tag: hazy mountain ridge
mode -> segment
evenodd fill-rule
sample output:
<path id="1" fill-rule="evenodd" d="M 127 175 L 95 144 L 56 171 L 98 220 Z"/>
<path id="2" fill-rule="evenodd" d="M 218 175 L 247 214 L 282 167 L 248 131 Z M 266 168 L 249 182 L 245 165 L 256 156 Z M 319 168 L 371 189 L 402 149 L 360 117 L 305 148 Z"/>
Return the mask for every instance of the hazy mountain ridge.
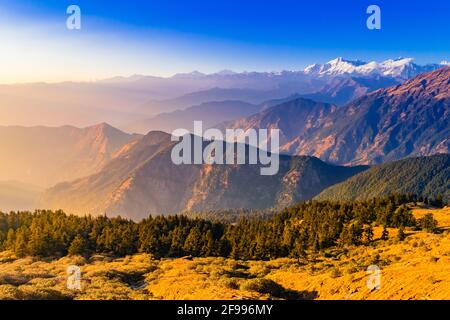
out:
<path id="1" fill-rule="evenodd" d="M 162 113 L 154 117 L 138 121 L 127 126 L 127 131 L 147 134 L 150 131 L 160 130 L 170 133 L 174 130 L 180 128 L 184 128 L 189 130 L 193 130 L 193 125 L 194 121 L 202 121 L 204 129 L 210 127 L 220 122 L 235 119 L 256 113 L 260 110 L 259 106 L 240 101 L 235 101 L 228 100 L 224 101 L 214 101 L 204 103 L 181 110 L 166 113 Z"/>
<path id="2" fill-rule="evenodd" d="M 40 195 L 43 190 L 43 188 L 15 181 L 0 181 L 0 211 L 7 212 L 15 210 L 33 210 L 37 207 L 39 200 Z"/>
<path id="3" fill-rule="evenodd" d="M 110 160 L 116 152 L 130 142 L 140 137 L 136 135 L 129 135 L 104 123 L 98 125 L 81 129 L 72 126 L 56 127 L 0 127 L 0 155 L 2 162 L 0 169 L 0 175 L 3 180 L 14 180 L 41 186 L 50 186 L 58 182 L 69 180 L 91 174 L 102 168 L 104 164 Z"/>
<path id="4" fill-rule="evenodd" d="M 338 92 L 332 89 L 335 78 L 352 77 L 374 79 L 374 84 L 380 77 L 398 81 L 402 81 L 419 73 L 435 69 L 442 65 L 417 66 L 411 59 L 393 60 L 389 63 L 370 63 L 365 66 L 338 57 L 327 64 L 296 71 L 266 72 L 240 72 L 224 71 L 211 74 L 204 74 L 197 72 L 181 74 L 170 77 L 135 75 L 128 77 L 120 77 L 90 82 L 34 83 L 26 84 L 0 85 L 0 125 L 10 125 L 33 126 L 37 125 L 54 126 L 72 125 L 79 127 L 89 126 L 101 122 L 106 122 L 122 129 L 127 124 L 165 112 L 170 112 L 213 101 L 237 100 L 253 104 L 260 104 L 267 100 L 280 99 L 297 94 L 301 95 L 319 93 L 318 100 L 338 104 L 343 104 L 359 96 L 362 90 L 358 84 L 354 89 L 347 87 Z M 379 69 L 382 64 L 383 72 L 374 71 Z M 359 72 L 357 68 L 364 68 L 364 72 Z M 373 86 L 363 85 L 371 90 Z M 381 82 L 378 87 L 386 87 Z"/>

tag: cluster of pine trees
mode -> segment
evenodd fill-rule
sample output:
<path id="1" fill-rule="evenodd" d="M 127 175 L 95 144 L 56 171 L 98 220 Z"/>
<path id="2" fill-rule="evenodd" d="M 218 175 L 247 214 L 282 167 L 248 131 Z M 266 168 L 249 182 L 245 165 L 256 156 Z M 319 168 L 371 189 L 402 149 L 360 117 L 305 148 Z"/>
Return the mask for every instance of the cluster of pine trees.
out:
<path id="1" fill-rule="evenodd" d="M 45 211 L 0 213 L 0 249 L 13 251 L 19 256 L 39 256 L 90 255 L 96 253 L 108 253 L 117 256 L 129 255 L 140 252 L 151 253 L 156 257 L 207 256 L 220 256 L 238 259 L 269 259 L 279 257 L 302 257 L 309 251 L 317 251 L 334 246 L 357 245 L 367 244 L 373 241 L 373 226 L 384 226 L 383 238 L 387 237 L 386 227 L 399 227 L 402 233 L 405 227 L 415 227 L 432 231 L 436 231 L 436 223 L 432 216 L 417 222 L 405 203 L 417 201 L 417 197 L 396 195 L 380 199 L 375 199 L 368 201 L 335 203 L 311 201 L 303 202 L 282 211 L 268 219 L 256 219 L 240 218 L 237 223 L 215 222 L 199 218 L 189 218 L 185 216 L 165 216 L 150 217 L 138 223 L 119 217 L 115 218 L 67 215 L 61 211 Z"/>

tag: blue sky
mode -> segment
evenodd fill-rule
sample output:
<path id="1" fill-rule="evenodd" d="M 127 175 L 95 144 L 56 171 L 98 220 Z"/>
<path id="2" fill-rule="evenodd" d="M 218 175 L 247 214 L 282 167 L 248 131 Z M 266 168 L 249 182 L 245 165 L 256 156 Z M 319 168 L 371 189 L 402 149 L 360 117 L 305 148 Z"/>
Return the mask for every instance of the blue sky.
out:
<path id="1" fill-rule="evenodd" d="M 415 58 L 420 63 L 437 62 L 450 58 L 450 0 L 342 0 L 338 1 L 326 0 L 303 1 L 297 0 L 258 1 L 212 0 L 148 0 L 108 1 L 80 0 L 2 0 L 0 4 L 0 37 L 2 44 L 0 56 L 5 66 L 0 78 L 0 82 L 52 81 L 71 80 L 93 80 L 117 75 L 148 74 L 167 76 L 175 73 L 196 70 L 212 72 L 224 69 L 243 71 L 299 70 L 311 63 L 327 61 L 340 55 L 349 59 L 380 60 L 402 56 Z M 82 30 L 70 31 L 65 28 L 66 8 L 71 4 L 79 5 L 82 12 Z M 371 31 L 366 28 L 366 8 L 371 4 L 380 5 L 382 12 L 382 31 Z"/>

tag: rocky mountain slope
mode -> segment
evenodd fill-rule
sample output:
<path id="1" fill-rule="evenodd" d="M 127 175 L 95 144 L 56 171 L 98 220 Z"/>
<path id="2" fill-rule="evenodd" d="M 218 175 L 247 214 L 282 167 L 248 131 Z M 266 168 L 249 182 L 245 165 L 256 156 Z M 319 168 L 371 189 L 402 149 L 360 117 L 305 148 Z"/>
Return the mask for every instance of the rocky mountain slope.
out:
<path id="1" fill-rule="evenodd" d="M 310 132 L 304 139 L 298 140 L 294 148 L 289 149 L 294 154 L 304 154 L 313 155 L 329 162 L 344 164 L 365 164 L 378 163 L 395 160 L 414 155 L 421 156 L 450 152 L 450 67 L 445 67 L 432 72 L 420 75 L 399 85 L 371 93 L 351 103 L 334 113 L 315 130 Z"/>
<path id="2" fill-rule="evenodd" d="M 372 164 L 395 160 L 414 155 L 423 156 L 450 152 L 450 67 L 445 67 L 432 72 L 422 74 L 399 85 L 369 93 L 339 109 L 310 102 L 311 108 L 305 107 L 305 101 L 290 102 L 273 107 L 253 116 L 226 124 L 231 128 L 279 128 L 283 136 L 281 150 L 291 154 L 316 156 L 327 162 L 342 164 Z"/>
<path id="3" fill-rule="evenodd" d="M 330 104 L 317 102 L 304 98 L 296 98 L 294 99 L 266 109 L 259 113 L 230 122 L 223 123 L 218 127 L 223 131 L 227 129 L 240 129 L 244 131 L 244 134 L 238 137 L 238 141 L 243 142 L 245 138 L 245 134 L 251 129 L 280 129 L 280 142 L 282 151 L 289 151 L 289 145 L 294 141 L 301 139 L 317 126 L 320 126 L 323 121 L 338 110 L 337 106 Z"/>
<path id="4" fill-rule="evenodd" d="M 60 208 L 72 213 L 81 214 L 105 214 L 109 216 L 120 215 L 139 220 L 151 214 L 165 214 L 188 210 L 196 210 L 230 208 L 263 208 L 275 206 L 286 206 L 300 200 L 310 199 L 326 188 L 366 169 L 366 167 L 356 167 L 352 168 L 329 165 L 313 157 L 300 157 L 280 156 L 280 171 L 274 176 L 260 176 L 260 165 L 174 165 L 171 159 L 171 151 L 174 145 L 168 134 L 161 132 L 151 132 L 139 141 L 131 144 L 103 168 L 99 173 L 70 182 L 60 184 L 48 190 L 43 197 L 41 207 Z"/>

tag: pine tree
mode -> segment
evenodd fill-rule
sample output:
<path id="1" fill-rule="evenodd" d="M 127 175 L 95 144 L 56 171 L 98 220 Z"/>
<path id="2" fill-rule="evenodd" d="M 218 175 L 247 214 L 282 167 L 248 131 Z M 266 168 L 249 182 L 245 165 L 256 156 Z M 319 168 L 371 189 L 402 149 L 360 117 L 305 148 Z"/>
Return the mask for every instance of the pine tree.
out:
<path id="1" fill-rule="evenodd" d="M 214 256 L 214 239 L 213 234 L 211 230 L 208 230 L 204 237 L 203 242 L 203 246 L 201 251 L 201 255 L 205 257 L 212 256 Z"/>
<path id="2" fill-rule="evenodd" d="M 410 209 L 405 205 L 401 205 L 396 209 L 392 218 L 392 225 L 395 227 L 401 227 L 412 226 L 415 224 L 415 220 L 413 215 L 412 214 Z"/>
<path id="3" fill-rule="evenodd" d="M 418 224 L 420 228 L 427 231 L 428 232 L 435 233 L 438 229 L 438 224 L 437 220 L 434 219 L 433 214 L 429 213 L 423 217 L 418 220 Z"/>
<path id="4" fill-rule="evenodd" d="M 5 248 L 9 250 L 15 250 L 15 243 L 16 239 L 14 230 L 11 227 L 8 231 L 5 246 Z"/>
<path id="5" fill-rule="evenodd" d="M 183 228 L 180 226 L 176 226 L 172 232 L 171 237 L 171 243 L 169 251 L 169 255 L 173 257 L 180 257 L 184 255 L 183 247 L 185 240 L 185 234 Z"/>
<path id="6" fill-rule="evenodd" d="M 439 208 L 443 208 L 444 207 L 444 203 L 443 198 L 441 194 L 437 195 L 437 196 L 434 201 L 434 205 Z"/>
<path id="7" fill-rule="evenodd" d="M 371 243 L 373 240 L 374 233 L 373 231 L 373 227 L 370 225 L 364 229 L 364 234 L 366 243 Z"/>
<path id="8" fill-rule="evenodd" d="M 71 243 L 71 244 L 68 250 L 68 254 L 71 255 L 79 255 L 84 256 L 88 255 L 88 242 L 81 235 L 77 235 Z"/>
<path id="9" fill-rule="evenodd" d="M 198 227 L 193 227 L 190 232 L 187 238 L 186 239 L 183 249 L 189 254 L 196 257 L 200 256 L 201 251 L 203 246 L 201 233 Z"/>
<path id="10" fill-rule="evenodd" d="M 24 257 L 29 254 L 27 243 L 26 233 L 25 229 L 20 228 L 16 234 L 15 240 L 14 249 L 15 254 L 19 257 Z"/>

